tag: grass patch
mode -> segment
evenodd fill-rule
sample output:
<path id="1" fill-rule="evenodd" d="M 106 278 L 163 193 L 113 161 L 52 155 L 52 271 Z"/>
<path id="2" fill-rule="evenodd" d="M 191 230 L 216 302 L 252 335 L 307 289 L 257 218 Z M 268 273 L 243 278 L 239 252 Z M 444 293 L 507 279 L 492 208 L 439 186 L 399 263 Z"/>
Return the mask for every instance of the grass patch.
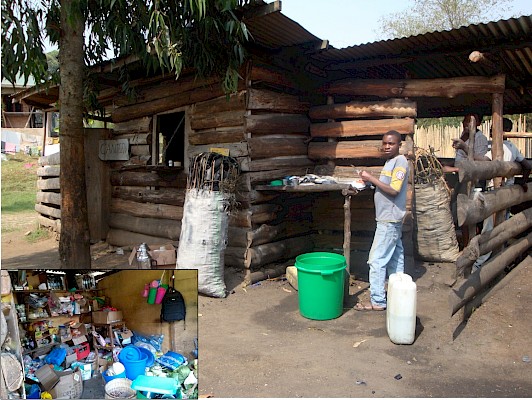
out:
<path id="1" fill-rule="evenodd" d="M 34 243 L 43 240 L 47 239 L 51 236 L 51 232 L 47 229 L 39 228 L 30 233 L 29 235 L 25 236 L 26 240 L 30 243 Z"/>
<path id="2" fill-rule="evenodd" d="M 2 203 L 1 208 L 2 213 L 14 213 L 34 210 L 35 205 L 37 188 L 36 184 L 37 180 L 38 157 L 20 153 L 15 155 L 7 155 L 8 160 L 1 163 L 1 199 Z"/>

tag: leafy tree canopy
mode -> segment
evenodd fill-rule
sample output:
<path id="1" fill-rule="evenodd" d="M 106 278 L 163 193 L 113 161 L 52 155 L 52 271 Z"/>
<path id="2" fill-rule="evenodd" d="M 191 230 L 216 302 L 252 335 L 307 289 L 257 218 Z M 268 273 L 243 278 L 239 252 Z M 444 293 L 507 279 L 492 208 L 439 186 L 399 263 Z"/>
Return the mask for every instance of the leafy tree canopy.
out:
<path id="1" fill-rule="evenodd" d="M 116 57 L 135 54 L 143 61 L 148 71 L 171 71 L 178 76 L 184 67 L 195 67 L 199 75 L 216 74 L 222 78 L 224 89 L 229 92 L 237 89 L 238 69 L 245 58 L 244 45 L 249 38 L 246 26 L 236 15 L 237 8 L 246 4 L 249 0 L 77 0 L 72 2 L 69 16 L 81 15 L 85 22 L 85 65 L 92 65 L 102 61 L 110 51 Z M 58 44 L 61 33 L 60 18 L 61 1 L 57 0 L 42 0 L 38 2 L 30 0 L 1 0 L 2 44 L 2 76 L 11 81 L 20 73 L 27 80 L 32 75 L 39 84 L 53 77 L 57 82 L 58 74 L 53 74 L 54 68 L 49 68 L 47 57 L 44 53 L 44 42 L 45 36 L 53 46 Z"/>
<path id="2" fill-rule="evenodd" d="M 504 18 L 510 10 L 511 0 L 412 0 L 412 6 L 402 12 L 392 13 L 380 18 L 379 22 L 380 28 L 378 32 L 382 34 L 383 39 L 389 39 L 405 37 L 436 31 L 440 31 L 454 29 L 472 24 L 484 23 Z"/>

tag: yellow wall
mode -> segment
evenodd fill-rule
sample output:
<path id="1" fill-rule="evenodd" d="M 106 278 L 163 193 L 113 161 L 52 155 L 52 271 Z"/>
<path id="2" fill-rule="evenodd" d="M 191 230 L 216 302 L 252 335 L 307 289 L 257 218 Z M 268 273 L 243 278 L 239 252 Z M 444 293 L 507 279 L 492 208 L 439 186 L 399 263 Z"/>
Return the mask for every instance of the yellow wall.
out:
<path id="1" fill-rule="evenodd" d="M 105 289 L 102 293 L 110 299 L 110 304 L 123 312 L 123 317 L 126 322 L 126 326 L 131 330 L 143 334 L 164 334 L 163 351 L 172 350 L 191 358 L 190 352 L 194 349 L 193 339 L 198 337 L 198 318 L 197 307 L 198 303 L 197 276 L 197 270 L 166 270 L 163 282 L 168 284 L 170 276 L 175 273 L 175 289 L 181 292 L 184 298 L 186 306 L 186 320 L 172 323 L 160 322 L 161 304 L 148 304 L 147 299 L 141 296 L 145 284 L 161 278 L 164 270 L 123 270 L 99 281 L 98 287 Z"/>

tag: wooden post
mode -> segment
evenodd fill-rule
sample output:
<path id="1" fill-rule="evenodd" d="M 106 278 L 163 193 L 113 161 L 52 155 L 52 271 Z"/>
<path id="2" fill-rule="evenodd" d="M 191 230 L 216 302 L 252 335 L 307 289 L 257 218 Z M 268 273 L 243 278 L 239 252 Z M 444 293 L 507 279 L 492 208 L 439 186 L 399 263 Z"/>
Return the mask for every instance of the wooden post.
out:
<path id="1" fill-rule="evenodd" d="M 351 196 L 347 189 L 343 189 L 342 194 L 344 197 L 344 239 L 343 248 L 344 256 L 346 260 L 346 270 L 344 282 L 344 306 L 347 306 L 347 304 L 349 297 L 350 269 L 350 253 L 351 231 Z"/>
<path id="2" fill-rule="evenodd" d="M 492 104 L 492 160 L 496 160 L 503 161 L 503 121 L 502 123 L 503 115 L 503 93 L 493 93 Z M 506 210 L 501 210 L 495 214 L 494 226 L 496 226 L 504 221 Z M 502 178 L 498 177 L 493 179 L 494 183 L 494 188 L 500 187 L 502 182 Z"/>

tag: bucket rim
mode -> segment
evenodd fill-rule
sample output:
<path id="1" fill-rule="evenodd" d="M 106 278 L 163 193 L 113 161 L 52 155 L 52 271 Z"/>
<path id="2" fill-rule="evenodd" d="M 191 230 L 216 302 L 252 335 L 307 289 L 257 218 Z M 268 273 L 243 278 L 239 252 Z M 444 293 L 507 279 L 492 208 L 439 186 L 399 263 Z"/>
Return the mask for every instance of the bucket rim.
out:
<path id="1" fill-rule="evenodd" d="M 317 274 L 321 274 L 323 270 L 329 273 L 333 273 L 338 272 L 346 268 L 346 260 L 344 256 L 340 254 L 336 253 L 326 252 L 312 252 L 310 253 L 305 253 L 298 256 L 296 258 L 295 266 L 298 271 L 300 270 L 304 272 L 312 273 Z M 314 269 L 309 269 L 304 266 L 297 265 L 299 263 L 305 263 L 305 257 L 325 258 L 329 258 L 334 259 L 335 257 L 338 261 L 331 265 L 339 265 L 331 269 L 324 270 Z"/>

